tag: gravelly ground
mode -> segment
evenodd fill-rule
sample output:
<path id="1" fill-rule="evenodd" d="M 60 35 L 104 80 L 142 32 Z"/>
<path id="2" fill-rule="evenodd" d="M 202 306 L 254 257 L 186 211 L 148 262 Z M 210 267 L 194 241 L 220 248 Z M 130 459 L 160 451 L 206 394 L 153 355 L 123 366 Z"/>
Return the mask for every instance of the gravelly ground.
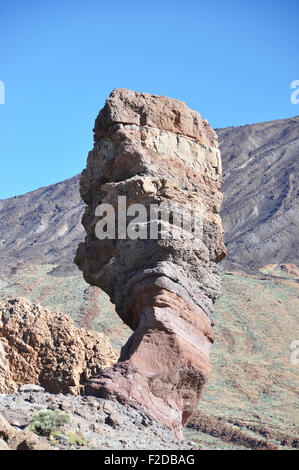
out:
<path id="1" fill-rule="evenodd" d="M 143 412 L 129 406 L 125 406 L 115 401 L 91 397 L 56 395 L 40 392 L 21 392 L 10 395 L 0 395 L 0 412 L 10 424 L 20 429 L 26 429 L 35 414 L 43 410 L 60 410 L 70 415 L 70 422 L 60 429 L 61 435 L 53 439 L 41 438 L 50 442 L 54 449 L 93 449 L 97 450 L 108 449 L 119 450 L 130 449 L 159 450 L 185 450 L 194 449 L 194 443 L 177 440 L 169 431 L 164 429 Z"/>

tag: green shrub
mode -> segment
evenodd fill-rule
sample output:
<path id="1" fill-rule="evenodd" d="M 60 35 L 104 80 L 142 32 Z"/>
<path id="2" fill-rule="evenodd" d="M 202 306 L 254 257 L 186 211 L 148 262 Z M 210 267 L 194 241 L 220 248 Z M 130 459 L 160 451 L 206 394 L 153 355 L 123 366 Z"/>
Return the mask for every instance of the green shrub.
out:
<path id="1" fill-rule="evenodd" d="M 49 437 L 52 433 L 57 433 L 58 429 L 65 424 L 69 423 L 70 419 L 69 415 L 58 410 L 53 411 L 51 410 L 47 410 L 45 411 L 41 411 L 34 415 L 29 425 L 29 430 L 36 434 Z"/>
<path id="2" fill-rule="evenodd" d="M 51 444 L 56 445 L 59 439 L 59 438 L 63 437 L 63 434 L 58 430 L 54 430 L 56 431 L 52 431 L 49 437 L 50 441 Z"/>
<path id="3" fill-rule="evenodd" d="M 87 446 L 88 444 L 86 440 L 83 435 L 79 435 L 74 432 L 70 432 L 68 435 L 70 444 L 75 445 L 83 446 Z"/>

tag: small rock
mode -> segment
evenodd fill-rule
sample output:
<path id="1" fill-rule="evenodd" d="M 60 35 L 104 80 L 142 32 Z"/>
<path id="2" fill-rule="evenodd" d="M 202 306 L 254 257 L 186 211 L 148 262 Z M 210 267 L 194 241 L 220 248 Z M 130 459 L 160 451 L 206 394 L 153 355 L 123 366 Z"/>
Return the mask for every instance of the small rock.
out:
<path id="1" fill-rule="evenodd" d="M 115 428 L 119 427 L 122 423 L 122 419 L 118 413 L 114 412 L 113 413 L 111 412 L 109 416 L 105 419 L 105 423 L 108 424 L 114 428 Z"/>
<path id="2" fill-rule="evenodd" d="M 104 424 L 105 420 L 103 416 L 98 416 L 96 419 L 96 423 L 103 424 Z"/>
<path id="3" fill-rule="evenodd" d="M 96 427 L 94 423 L 93 423 L 89 426 L 89 430 L 93 432 L 96 432 Z"/>
<path id="4" fill-rule="evenodd" d="M 54 411 L 58 409 L 58 405 L 55 403 L 50 403 L 47 407 L 47 409 Z"/>
<path id="5" fill-rule="evenodd" d="M 103 409 L 106 414 L 111 415 L 109 414 L 114 413 L 116 412 L 114 407 L 112 406 L 110 402 L 105 402 L 103 406 Z"/>
<path id="6" fill-rule="evenodd" d="M 36 400 L 34 396 L 32 395 L 31 394 L 28 401 L 31 403 L 36 403 Z"/>
<path id="7" fill-rule="evenodd" d="M 27 426 L 30 422 L 30 419 L 27 414 L 21 412 L 17 412 L 12 410 L 2 410 L 1 412 L 3 417 L 6 419 L 9 424 L 13 426 L 22 428 Z"/>
<path id="8" fill-rule="evenodd" d="M 99 435 L 103 434 L 103 430 L 98 426 L 96 424 L 92 423 L 89 427 L 89 430 L 98 434 Z"/>
<path id="9" fill-rule="evenodd" d="M 25 433 L 24 431 L 24 440 L 21 441 L 17 446 L 16 450 L 52 450 L 52 447 L 48 444 L 41 441 L 33 434 L 31 433 Z"/>
<path id="10" fill-rule="evenodd" d="M 0 439 L 0 450 L 10 450 L 10 449 L 6 442 L 1 438 Z"/>
<path id="11" fill-rule="evenodd" d="M 60 409 L 64 411 L 70 411 L 70 412 L 74 411 L 74 405 L 72 403 L 67 400 L 62 400 L 61 404 L 59 406 Z"/>
<path id="12" fill-rule="evenodd" d="M 45 409 L 45 406 L 43 405 L 36 405 L 35 408 L 35 412 L 40 411 Z"/>
<path id="13" fill-rule="evenodd" d="M 89 396 L 84 396 L 83 399 L 83 401 L 89 405 L 89 406 L 96 407 L 98 406 L 98 402 L 95 397 Z"/>
<path id="14" fill-rule="evenodd" d="M 86 420 L 88 421 L 92 421 L 94 420 L 94 416 L 87 408 L 87 410 L 83 407 L 85 406 L 79 406 L 81 407 L 77 407 L 75 413 L 76 411 L 76 414 L 82 417 Z"/>
<path id="15" fill-rule="evenodd" d="M 25 384 L 21 386 L 18 391 L 21 392 L 44 392 L 45 390 L 44 388 L 39 386 L 35 384 Z"/>

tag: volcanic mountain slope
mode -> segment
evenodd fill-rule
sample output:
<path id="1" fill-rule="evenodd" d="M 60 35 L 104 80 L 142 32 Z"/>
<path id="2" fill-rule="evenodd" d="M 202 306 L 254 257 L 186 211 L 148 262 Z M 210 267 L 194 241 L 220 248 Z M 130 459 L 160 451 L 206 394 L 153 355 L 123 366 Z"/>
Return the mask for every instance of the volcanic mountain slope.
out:
<path id="1" fill-rule="evenodd" d="M 71 179 L 15 197 L 0 201 L 0 270 L 8 276 L 10 267 L 14 268 L 18 263 L 25 260 L 33 264 L 56 263 L 62 266 L 64 274 L 78 269 L 73 266 L 73 259 L 78 240 L 82 239 L 83 231 L 81 224 L 81 218 L 84 206 L 80 199 L 79 190 L 79 174 Z"/>
<path id="2" fill-rule="evenodd" d="M 249 448 L 272 448 L 272 444 L 278 448 L 298 448 L 298 422 L 297 385 L 298 364 L 294 359 L 294 343 L 298 337 L 299 278 L 293 265 L 272 265 L 263 267 L 260 274 L 252 275 L 230 271 L 223 272 L 223 293 L 216 303 L 216 313 L 217 323 L 215 329 L 216 339 L 211 356 L 212 373 L 197 413 L 189 424 L 186 435 L 209 448 L 237 448 L 241 446 Z"/>
<path id="3" fill-rule="evenodd" d="M 221 215 L 225 231 L 225 240 L 228 250 L 227 260 L 224 261 L 226 267 L 234 267 L 244 270 L 255 269 L 266 264 L 291 262 L 299 264 L 299 243 L 297 235 L 299 228 L 298 190 L 299 116 L 293 118 L 238 127 L 231 127 L 217 130 L 222 157 L 224 198 Z M 83 227 L 80 222 L 84 207 L 79 194 L 79 175 L 62 182 L 16 197 L 0 201 L 0 273 L 6 277 L 9 273 L 9 267 L 15 267 L 16 263 L 25 261 L 34 264 L 52 263 L 58 265 L 52 274 L 63 275 L 78 272 L 73 263 L 76 246 L 84 237 Z"/>
<path id="4" fill-rule="evenodd" d="M 293 118 L 237 127 L 230 127 L 217 130 L 222 157 L 223 173 L 223 182 L 222 189 L 224 196 L 221 214 L 225 232 L 225 241 L 228 251 L 226 266 L 231 262 L 236 263 L 244 267 L 257 268 L 269 263 L 279 263 L 288 262 L 299 263 L 299 240 L 298 236 L 299 224 L 298 184 L 299 164 L 299 116 Z"/>

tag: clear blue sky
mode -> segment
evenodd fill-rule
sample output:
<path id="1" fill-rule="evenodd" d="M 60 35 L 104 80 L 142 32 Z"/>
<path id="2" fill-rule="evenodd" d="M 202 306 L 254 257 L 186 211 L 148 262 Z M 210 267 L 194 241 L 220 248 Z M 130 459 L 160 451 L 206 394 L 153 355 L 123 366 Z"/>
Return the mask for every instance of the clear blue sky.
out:
<path id="1" fill-rule="evenodd" d="M 299 77 L 299 0 L 204 1 L 200 0 L 103 1 L 99 0 L 65 1 L 2 0 L 0 6 L 0 80 L 5 83 L 5 104 L 0 106 L 0 154 L 1 158 L 0 199 L 13 196 L 57 182 L 80 172 L 85 165 L 87 153 L 92 146 L 92 128 L 97 114 L 112 89 L 120 87 L 173 97 L 186 102 L 188 106 L 199 111 L 216 128 L 289 117 L 299 114 L 299 106 L 290 103 L 290 83 Z"/>

